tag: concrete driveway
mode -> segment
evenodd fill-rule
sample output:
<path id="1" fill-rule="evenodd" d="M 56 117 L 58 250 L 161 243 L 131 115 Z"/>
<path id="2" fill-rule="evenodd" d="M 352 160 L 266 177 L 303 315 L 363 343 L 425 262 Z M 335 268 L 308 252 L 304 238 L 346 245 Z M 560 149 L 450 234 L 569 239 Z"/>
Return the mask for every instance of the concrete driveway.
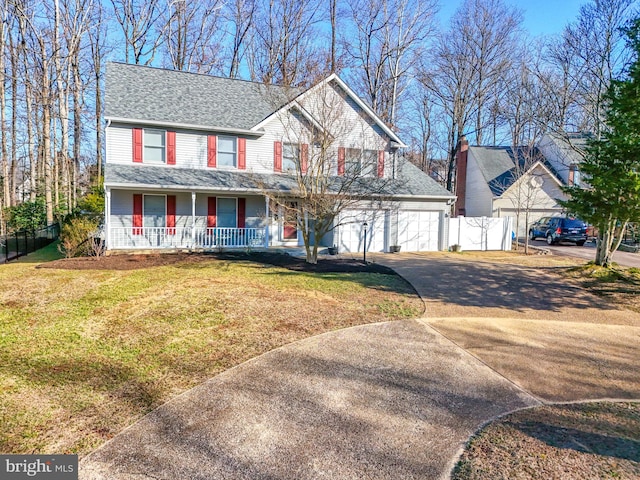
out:
<path id="1" fill-rule="evenodd" d="M 440 333 L 528 392 L 545 401 L 568 401 L 603 398 L 639 399 L 640 393 L 640 314 L 611 305 L 601 298 L 591 294 L 548 270 L 505 264 L 485 262 L 461 255 L 441 253 L 424 255 L 412 254 L 379 257 L 382 262 L 392 267 L 414 285 L 426 304 L 426 321 Z"/>
<path id="2" fill-rule="evenodd" d="M 470 261 L 459 255 L 433 254 L 384 255 L 376 260 L 393 267 L 412 283 L 423 298 L 428 309 L 424 319 L 361 326 L 322 335 L 280 348 L 228 371 L 172 400 L 81 461 L 81 479 L 315 479 L 320 478 L 363 479 L 447 478 L 456 459 L 469 436 L 484 423 L 509 411 L 549 401 L 595 398 L 640 398 L 639 368 L 637 354 L 640 343 L 640 316 L 614 308 L 551 275 L 527 268 Z"/>
<path id="3" fill-rule="evenodd" d="M 422 321 L 403 321 L 351 328 L 311 338 L 270 352 L 224 373 L 159 408 L 81 462 L 81 479 L 367 479 L 429 479 L 446 478 L 458 453 L 469 436 L 486 420 L 515 409 L 537 404 L 537 400 L 443 337 Z"/>

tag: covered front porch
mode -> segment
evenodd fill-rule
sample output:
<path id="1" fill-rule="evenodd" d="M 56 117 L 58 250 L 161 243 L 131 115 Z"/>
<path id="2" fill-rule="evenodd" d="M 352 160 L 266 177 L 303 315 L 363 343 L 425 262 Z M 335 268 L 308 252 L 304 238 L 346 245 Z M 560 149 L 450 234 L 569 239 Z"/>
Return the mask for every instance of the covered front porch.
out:
<path id="1" fill-rule="evenodd" d="M 268 227 L 256 228 L 213 228 L 191 227 L 136 227 L 135 229 L 123 227 L 112 227 L 106 229 L 108 249 L 176 249 L 205 250 L 227 248 L 246 248 L 269 247 Z"/>
<path id="2" fill-rule="evenodd" d="M 106 207 L 104 237 L 108 250 L 127 249 L 175 249 L 208 250 L 224 248 L 263 248 L 283 246 L 294 247 L 304 245 L 298 231 L 295 218 L 288 218 L 279 208 L 271 206 L 267 197 L 262 195 L 214 191 L 172 191 L 164 189 L 149 189 L 139 190 L 108 188 L 105 193 Z"/>

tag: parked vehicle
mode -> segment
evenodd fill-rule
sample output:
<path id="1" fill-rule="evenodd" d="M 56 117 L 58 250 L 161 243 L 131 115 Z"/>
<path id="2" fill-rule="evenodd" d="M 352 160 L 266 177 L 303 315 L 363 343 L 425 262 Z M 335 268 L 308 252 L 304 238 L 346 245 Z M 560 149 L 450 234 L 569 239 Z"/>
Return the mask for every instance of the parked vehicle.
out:
<path id="1" fill-rule="evenodd" d="M 564 241 L 576 243 L 578 246 L 582 246 L 588 239 L 587 230 L 587 225 L 584 221 L 574 218 L 552 217 L 543 217 L 532 225 L 529 231 L 529 236 L 532 241 L 538 238 L 545 238 L 549 245 Z"/>

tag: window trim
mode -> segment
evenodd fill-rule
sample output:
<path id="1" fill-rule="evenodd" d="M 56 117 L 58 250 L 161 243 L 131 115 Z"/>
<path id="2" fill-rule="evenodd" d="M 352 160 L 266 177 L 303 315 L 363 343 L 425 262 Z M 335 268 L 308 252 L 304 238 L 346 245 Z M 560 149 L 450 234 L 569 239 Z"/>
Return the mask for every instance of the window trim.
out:
<path id="1" fill-rule="evenodd" d="M 238 143 L 238 137 L 229 135 L 216 135 L 217 138 L 216 143 L 216 168 L 229 169 L 238 169 L 238 158 L 239 154 Z M 233 139 L 234 147 L 234 151 L 232 152 L 224 151 L 220 149 L 221 139 Z M 234 157 L 234 161 L 233 165 L 229 165 L 221 164 L 221 158 L 220 153 L 225 154 L 233 153 Z"/>
<path id="2" fill-rule="evenodd" d="M 154 128 L 142 128 L 142 163 L 148 163 L 156 165 L 167 165 L 167 130 Z M 147 136 L 147 132 L 152 132 L 150 131 L 162 133 L 162 146 L 151 146 L 147 147 L 146 140 Z M 153 148 L 158 150 L 162 150 L 162 161 L 156 161 L 148 159 L 146 154 L 147 148 Z"/>
<path id="3" fill-rule="evenodd" d="M 379 150 L 369 149 L 365 148 L 347 147 L 345 150 L 345 174 L 348 174 L 360 176 L 368 178 L 377 176 Z M 370 164 L 365 163 L 366 157 L 369 153 L 371 155 Z M 355 167 L 355 172 L 351 170 Z"/>
<path id="4" fill-rule="evenodd" d="M 284 173 L 296 173 L 300 168 L 301 144 L 297 143 L 289 142 L 282 142 L 282 167 L 281 171 Z M 293 158 L 293 162 L 294 166 L 293 169 L 289 168 L 286 168 L 286 164 L 287 160 Z M 285 154 L 288 148 L 293 148 L 294 157 L 287 157 Z"/>
<path id="5" fill-rule="evenodd" d="M 238 228 L 238 197 L 234 197 L 216 196 L 216 228 Z M 220 206 L 220 199 L 231 199 L 235 201 L 234 214 L 234 225 L 236 226 L 230 227 L 225 226 L 221 227 L 219 224 L 220 216 L 219 212 Z"/>
<path id="6" fill-rule="evenodd" d="M 148 194 L 142 193 L 142 228 L 167 228 L 166 223 L 167 225 L 167 194 Z M 160 227 L 161 226 L 147 227 L 145 224 L 145 197 L 148 196 L 164 197 L 164 225 Z"/>

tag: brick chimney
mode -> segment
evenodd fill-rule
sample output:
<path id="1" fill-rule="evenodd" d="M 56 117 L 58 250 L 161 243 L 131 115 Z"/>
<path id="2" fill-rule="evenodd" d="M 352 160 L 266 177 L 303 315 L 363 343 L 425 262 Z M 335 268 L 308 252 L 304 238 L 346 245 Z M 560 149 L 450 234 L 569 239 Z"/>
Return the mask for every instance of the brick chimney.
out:
<path id="1" fill-rule="evenodd" d="M 464 134 L 459 140 L 456 149 L 456 187 L 455 192 L 457 196 L 455 208 L 454 216 L 465 216 L 465 200 L 466 188 L 467 166 L 468 142 Z"/>

